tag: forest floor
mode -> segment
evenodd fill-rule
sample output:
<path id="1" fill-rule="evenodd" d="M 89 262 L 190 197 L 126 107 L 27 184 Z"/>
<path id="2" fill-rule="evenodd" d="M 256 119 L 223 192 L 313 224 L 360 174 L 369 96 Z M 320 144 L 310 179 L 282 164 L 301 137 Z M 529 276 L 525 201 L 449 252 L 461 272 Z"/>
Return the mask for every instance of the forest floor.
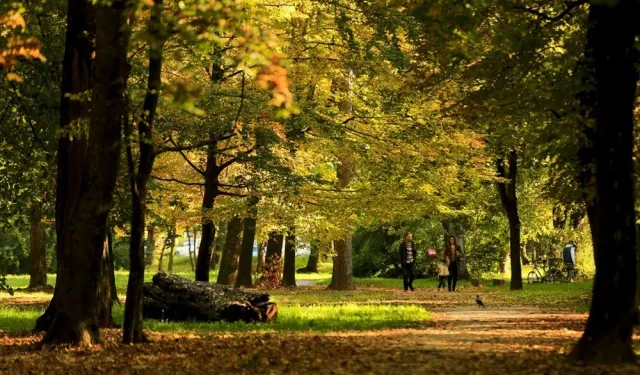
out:
<path id="1" fill-rule="evenodd" d="M 0 331 L 0 374 L 201 374 L 205 373 L 238 374 L 308 374 L 394 374 L 411 373 L 494 374 L 640 373 L 640 368 L 634 365 L 610 367 L 586 367 L 568 362 L 566 356 L 581 335 L 587 315 L 570 307 L 576 304 L 583 306 L 585 286 L 569 285 L 558 287 L 574 291 L 567 294 L 556 292 L 552 298 L 544 298 L 549 292 L 536 294 L 539 288 L 521 292 L 511 292 L 497 288 L 481 291 L 467 286 L 455 293 L 438 292 L 432 287 L 424 287 L 413 293 L 405 293 L 396 289 L 364 285 L 357 290 L 350 292 L 330 292 L 321 287 L 301 287 L 294 290 L 280 290 L 273 293 L 281 308 L 280 318 L 286 323 L 263 330 L 237 331 L 225 329 L 204 331 L 197 329 L 162 332 L 153 328 L 149 333 L 151 344 L 129 346 L 120 344 L 120 330 L 103 330 L 105 344 L 87 349 L 62 348 L 38 350 L 34 346 L 42 336 L 20 331 Z M 286 315 L 291 314 L 306 303 L 311 304 L 311 311 L 320 311 L 318 304 L 327 309 L 324 314 L 345 306 L 374 305 L 416 307 L 430 311 L 419 319 L 410 319 L 394 310 L 375 310 L 377 314 L 388 314 L 388 319 L 407 319 L 391 327 L 375 329 L 374 316 L 346 309 L 330 319 L 340 320 L 342 315 L 358 315 L 361 325 L 337 325 L 335 329 L 314 330 L 304 324 L 292 330 L 286 322 Z M 0 309 L 34 309 L 35 296 L 31 299 L 2 299 Z M 475 293 L 481 293 L 487 305 L 486 310 L 475 306 Z M 408 314 L 418 315 L 419 310 L 405 310 Z"/>

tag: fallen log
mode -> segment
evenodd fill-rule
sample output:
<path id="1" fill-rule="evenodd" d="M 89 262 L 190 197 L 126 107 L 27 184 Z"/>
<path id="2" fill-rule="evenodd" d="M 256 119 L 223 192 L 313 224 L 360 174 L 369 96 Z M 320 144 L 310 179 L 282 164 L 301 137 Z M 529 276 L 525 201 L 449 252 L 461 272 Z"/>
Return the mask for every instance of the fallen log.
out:
<path id="1" fill-rule="evenodd" d="M 277 307 L 274 302 L 269 302 L 269 294 L 262 292 L 249 291 L 228 286 L 192 281 L 181 277 L 160 272 L 153 276 L 152 282 L 144 284 L 143 297 L 143 318 L 150 319 L 177 321 L 195 321 L 214 322 L 218 321 L 273 322 L 277 317 Z"/>

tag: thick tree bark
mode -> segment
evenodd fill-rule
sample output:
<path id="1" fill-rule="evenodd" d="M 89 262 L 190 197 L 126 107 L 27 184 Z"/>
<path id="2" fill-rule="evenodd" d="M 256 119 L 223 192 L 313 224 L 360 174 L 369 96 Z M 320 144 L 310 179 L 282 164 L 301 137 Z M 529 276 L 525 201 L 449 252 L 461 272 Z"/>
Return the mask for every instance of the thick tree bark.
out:
<path id="1" fill-rule="evenodd" d="M 320 247 L 319 249 L 319 244 L 317 240 L 312 240 L 310 243 L 310 253 L 307 264 L 306 266 L 302 268 L 297 270 L 298 273 L 318 273 L 319 257 L 320 259 L 319 253 Z"/>
<path id="2" fill-rule="evenodd" d="M 585 132 L 592 145 L 582 149 L 579 156 L 584 168 L 581 181 L 587 200 L 587 212 L 591 227 L 596 267 L 591 307 L 584 333 L 571 355 L 575 359 L 592 364 L 635 363 L 636 359 L 632 346 L 633 323 L 636 316 L 636 250 L 635 205 L 633 171 L 633 114 L 636 95 L 637 73 L 635 66 L 634 38 L 638 31 L 639 4 L 632 0 L 621 0 L 616 2 L 595 2 L 591 3 L 585 51 L 585 81 L 590 83 L 592 88 L 580 97 L 586 120 L 594 120 L 594 128 L 585 122 Z M 595 177 L 595 195 L 592 189 L 592 180 L 586 177 Z"/>
<path id="3" fill-rule="evenodd" d="M 211 266 L 211 252 L 216 232 L 216 228 L 212 219 L 210 216 L 213 210 L 216 196 L 218 195 L 220 169 L 217 164 L 217 143 L 214 142 L 208 146 L 207 159 L 204 177 L 205 177 L 204 195 L 202 206 L 203 213 L 202 224 L 202 235 L 198 253 L 195 276 L 195 280 L 209 282 L 209 274 Z M 210 134 L 210 138 L 214 138 L 216 135 Z"/>
<path id="4" fill-rule="evenodd" d="M 282 281 L 282 285 L 288 287 L 296 287 L 296 271 L 295 266 L 296 246 L 295 229 L 296 228 L 292 227 L 285 241 L 285 255 L 283 273 Z"/>
<path id="5" fill-rule="evenodd" d="M 144 258 L 145 266 L 149 267 L 154 263 L 155 249 L 155 224 L 149 224 L 147 228 L 147 234 L 145 244 L 145 253 Z"/>
<path id="6" fill-rule="evenodd" d="M 281 259 L 282 255 L 282 252 L 284 237 L 282 234 L 274 231 L 274 232 L 269 233 L 269 236 L 267 244 L 266 255 L 266 262 L 268 263 L 271 259 L 274 254 L 277 254 Z"/>
<path id="7" fill-rule="evenodd" d="M 236 281 L 238 270 L 238 263 L 242 239 L 243 221 L 240 217 L 234 217 L 228 224 L 225 245 L 223 251 L 217 280 L 217 284 L 233 286 Z"/>
<path id="8" fill-rule="evenodd" d="M 104 245 L 107 232 L 107 219 L 111 206 L 119 164 L 122 117 L 124 109 L 123 101 L 128 33 L 125 29 L 126 21 L 126 4 L 124 0 L 113 0 L 108 5 L 101 3 L 93 7 L 81 0 L 69 0 L 69 15 L 67 40 L 63 73 L 63 94 L 75 80 L 71 76 L 75 71 L 74 65 L 81 64 L 76 50 L 79 34 L 88 31 L 86 27 L 91 11 L 99 12 L 100 16 L 95 18 L 96 41 L 95 46 L 95 61 L 91 89 L 91 108 L 89 126 L 89 143 L 83 163 L 70 156 L 69 138 L 64 134 L 60 137 L 59 150 L 59 171 L 57 189 L 57 211 L 56 216 L 59 235 L 57 252 L 58 258 L 58 272 L 54 299 L 56 303 L 54 320 L 42 340 L 42 344 L 56 344 L 65 343 L 88 345 L 101 341 L 99 330 L 100 309 L 105 302 L 112 303 L 102 287 L 105 283 L 105 252 L 108 258 L 108 251 Z M 61 108 L 61 125 L 65 128 L 71 121 L 69 103 L 63 102 Z M 78 185 L 70 184 L 69 177 L 82 176 Z"/>
<path id="9" fill-rule="evenodd" d="M 29 289 L 42 288 L 47 286 L 47 274 L 45 238 L 45 229 L 42 220 L 42 207 L 40 202 L 34 201 L 31 206 L 30 219 L 30 274 Z"/>
<path id="10" fill-rule="evenodd" d="M 509 152 L 508 159 L 508 173 L 505 168 L 504 160 L 498 158 L 497 167 L 498 177 L 505 178 L 509 181 L 498 183 L 498 190 L 502 204 L 507 214 L 510 231 L 510 249 L 511 271 L 511 290 L 521 290 L 523 287 L 522 279 L 521 256 L 521 228 L 518 210 L 518 205 L 516 191 L 518 152 L 514 148 Z"/>
<path id="11" fill-rule="evenodd" d="M 334 241 L 334 249 L 337 254 L 333 259 L 333 270 L 331 282 L 328 289 L 337 290 L 352 290 L 356 288 L 353 280 L 352 246 L 352 237 L 349 236 L 345 239 Z"/>
<path id="12" fill-rule="evenodd" d="M 252 277 L 253 246 L 255 239 L 257 219 L 257 204 L 259 200 L 257 197 L 251 197 L 249 202 L 251 215 L 243 220 L 243 226 L 244 224 L 242 239 L 241 251 L 239 263 L 238 274 L 235 285 L 237 287 L 243 286 L 249 288 L 253 286 Z"/>

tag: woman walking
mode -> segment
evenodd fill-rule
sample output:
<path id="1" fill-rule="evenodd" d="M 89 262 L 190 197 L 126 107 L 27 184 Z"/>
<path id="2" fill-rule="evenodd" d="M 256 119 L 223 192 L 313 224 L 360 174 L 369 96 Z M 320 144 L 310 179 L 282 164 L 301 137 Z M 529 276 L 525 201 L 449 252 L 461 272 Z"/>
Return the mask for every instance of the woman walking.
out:
<path id="1" fill-rule="evenodd" d="M 449 239 L 444 251 L 444 256 L 450 260 L 449 266 L 448 287 L 449 292 L 455 292 L 456 285 L 458 276 L 458 265 L 462 257 L 462 252 L 459 245 L 457 245 L 455 237 L 451 236 Z"/>
<path id="2" fill-rule="evenodd" d="M 406 233 L 404 242 L 399 245 L 399 267 L 403 272 L 403 280 L 405 293 L 409 289 L 414 292 L 413 282 L 415 275 L 415 260 L 417 257 L 417 252 L 415 244 L 412 239 L 412 233 Z"/>

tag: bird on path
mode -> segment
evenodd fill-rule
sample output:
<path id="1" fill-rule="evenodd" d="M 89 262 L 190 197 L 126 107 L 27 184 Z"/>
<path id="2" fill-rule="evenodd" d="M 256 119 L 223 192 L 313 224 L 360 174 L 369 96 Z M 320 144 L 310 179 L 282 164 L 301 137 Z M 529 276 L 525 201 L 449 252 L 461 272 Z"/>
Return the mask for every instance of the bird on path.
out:
<path id="1" fill-rule="evenodd" d="M 485 308 L 485 306 L 480 296 L 478 294 L 476 297 L 476 302 L 478 306 L 478 307 L 482 307 Z"/>

